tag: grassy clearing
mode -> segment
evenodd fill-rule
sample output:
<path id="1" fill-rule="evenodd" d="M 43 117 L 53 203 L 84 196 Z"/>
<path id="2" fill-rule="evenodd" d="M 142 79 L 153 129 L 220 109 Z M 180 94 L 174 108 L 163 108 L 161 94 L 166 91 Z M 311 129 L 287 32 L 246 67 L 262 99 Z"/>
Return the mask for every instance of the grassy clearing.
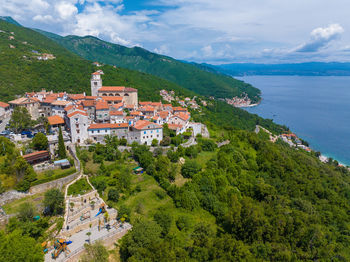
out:
<path id="1" fill-rule="evenodd" d="M 88 183 L 86 178 L 82 178 L 84 179 L 80 179 L 73 184 L 69 186 L 68 191 L 68 195 L 72 195 L 75 196 L 79 195 L 83 195 L 91 191 L 92 191 L 92 189 L 90 185 Z"/>
<path id="2" fill-rule="evenodd" d="M 42 205 L 41 205 L 44 198 L 44 194 L 46 193 L 41 193 L 37 194 L 26 197 L 13 201 L 2 206 L 6 213 L 9 214 L 14 214 L 18 212 L 19 210 L 20 205 L 24 203 L 31 203 L 35 206 L 37 210 L 41 210 L 42 209 Z"/>
<path id="3" fill-rule="evenodd" d="M 206 151 L 202 151 L 202 152 L 198 154 L 197 158 L 194 160 L 199 164 L 200 164 L 202 168 L 204 168 L 207 161 L 208 161 L 212 158 L 217 154 L 217 150 L 210 152 Z"/>
<path id="4" fill-rule="evenodd" d="M 117 210 L 120 206 L 125 205 L 131 209 L 130 222 L 132 224 L 141 217 L 149 219 L 153 219 L 153 216 L 160 207 L 165 208 L 173 217 L 173 223 L 170 231 L 179 235 L 181 241 L 189 241 L 190 232 L 186 231 L 179 231 L 175 223 L 179 217 L 184 216 L 189 218 L 191 224 L 194 225 L 204 221 L 215 225 L 215 218 L 208 212 L 202 209 L 198 209 L 193 211 L 189 211 L 181 208 L 176 208 L 173 201 L 158 184 L 153 177 L 143 173 L 142 175 L 133 177 L 132 183 L 134 187 L 139 186 L 141 187 L 141 191 L 130 196 L 125 199 L 121 198 L 116 205 Z M 159 194 L 160 191 L 164 194 Z"/>
<path id="5" fill-rule="evenodd" d="M 37 173 L 37 178 L 38 180 L 45 179 L 47 178 L 60 176 L 62 174 L 66 174 L 70 173 L 71 174 L 75 172 L 76 171 L 75 167 L 72 167 L 68 169 L 60 169 L 48 170 L 43 172 Z"/>

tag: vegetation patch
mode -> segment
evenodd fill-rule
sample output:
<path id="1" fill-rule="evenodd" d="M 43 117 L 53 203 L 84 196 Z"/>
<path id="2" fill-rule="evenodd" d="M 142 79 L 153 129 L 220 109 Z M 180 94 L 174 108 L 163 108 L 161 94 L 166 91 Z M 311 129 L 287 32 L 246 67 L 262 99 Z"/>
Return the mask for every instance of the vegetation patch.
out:
<path id="1" fill-rule="evenodd" d="M 79 195 L 83 195 L 91 191 L 92 191 L 92 189 L 88 182 L 86 178 L 84 178 L 77 180 L 77 181 L 69 186 L 68 191 L 68 195 L 72 195 L 75 196 Z"/>

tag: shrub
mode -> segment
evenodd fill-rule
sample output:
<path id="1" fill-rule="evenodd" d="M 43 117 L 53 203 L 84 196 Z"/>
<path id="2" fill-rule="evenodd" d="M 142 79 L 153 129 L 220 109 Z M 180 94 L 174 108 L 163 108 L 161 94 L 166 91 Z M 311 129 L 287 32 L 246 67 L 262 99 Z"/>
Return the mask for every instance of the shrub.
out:
<path id="1" fill-rule="evenodd" d="M 115 188 L 111 188 L 108 192 L 108 200 L 110 200 L 114 202 L 118 202 L 119 198 L 119 191 Z"/>

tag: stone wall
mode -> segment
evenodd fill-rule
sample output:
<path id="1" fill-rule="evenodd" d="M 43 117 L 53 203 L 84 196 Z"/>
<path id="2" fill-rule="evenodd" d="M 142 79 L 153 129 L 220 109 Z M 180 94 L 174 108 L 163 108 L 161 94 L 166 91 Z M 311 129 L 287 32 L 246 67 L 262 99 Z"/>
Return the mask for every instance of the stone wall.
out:
<path id="1" fill-rule="evenodd" d="M 34 194 L 42 193 L 48 190 L 53 188 L 57 188 L 61 189 L 68 183 L 74 180 L 79 174 L 79 172 L 75 173 L 66 177 L 61 178 L 56 180 L 41 184 L 34 186 L 31 187 L 29 191 L 29 193 Z"/>

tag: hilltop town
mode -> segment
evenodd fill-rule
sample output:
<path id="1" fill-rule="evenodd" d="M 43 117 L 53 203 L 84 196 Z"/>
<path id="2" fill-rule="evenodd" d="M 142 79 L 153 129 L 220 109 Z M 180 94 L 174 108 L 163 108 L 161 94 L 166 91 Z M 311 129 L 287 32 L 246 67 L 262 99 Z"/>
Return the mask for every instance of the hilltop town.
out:
<path id="1" fill-rule="evenodd" d="M 82 94 L 56 93 L 49 91 L 44 91 L 27 93 L 23 96 L 7 103 L 0 102 L 0 115 L 3 125 L 8 122 L 14 109 L 18 107 L 25 107 L 31 116 L 32 120 L 37 120 L 41 118 L 47 118 L 50 130 L 48 137 L 53 154 L 58 138 L 58 130 L 62 129 L 65 141 L 78 145 L 84 145 L 94 143 L 103 143 L 106 135 L 114 136 L 127 141 L 128 145 L 134 142 L 149 145 L 158 145 L 163 139 L 163 125 L 167 123 L 167 127 L 178 135 L 184 133 L 190 128 L 194 136 L 201 132 L 200 125 L 190 122 L 191 116 L 186 107 L 199 110 L 199 106 L 194 99 L 186 98 L 185 101 L 174 97 L 174 92 L 162 90 L 159 94 L 167 101 L 177 101 L 181 106 L 174 106 L 160 102 L 144 101 L 138 101 L 138 89 L 121 86 L 103 86 L 102 79 L 103 71 L 99 70 L 91 74 L 91 95 Z M 24 138 L 20 135 L 13 134 L 10 138 L 15 141 Z"/>

